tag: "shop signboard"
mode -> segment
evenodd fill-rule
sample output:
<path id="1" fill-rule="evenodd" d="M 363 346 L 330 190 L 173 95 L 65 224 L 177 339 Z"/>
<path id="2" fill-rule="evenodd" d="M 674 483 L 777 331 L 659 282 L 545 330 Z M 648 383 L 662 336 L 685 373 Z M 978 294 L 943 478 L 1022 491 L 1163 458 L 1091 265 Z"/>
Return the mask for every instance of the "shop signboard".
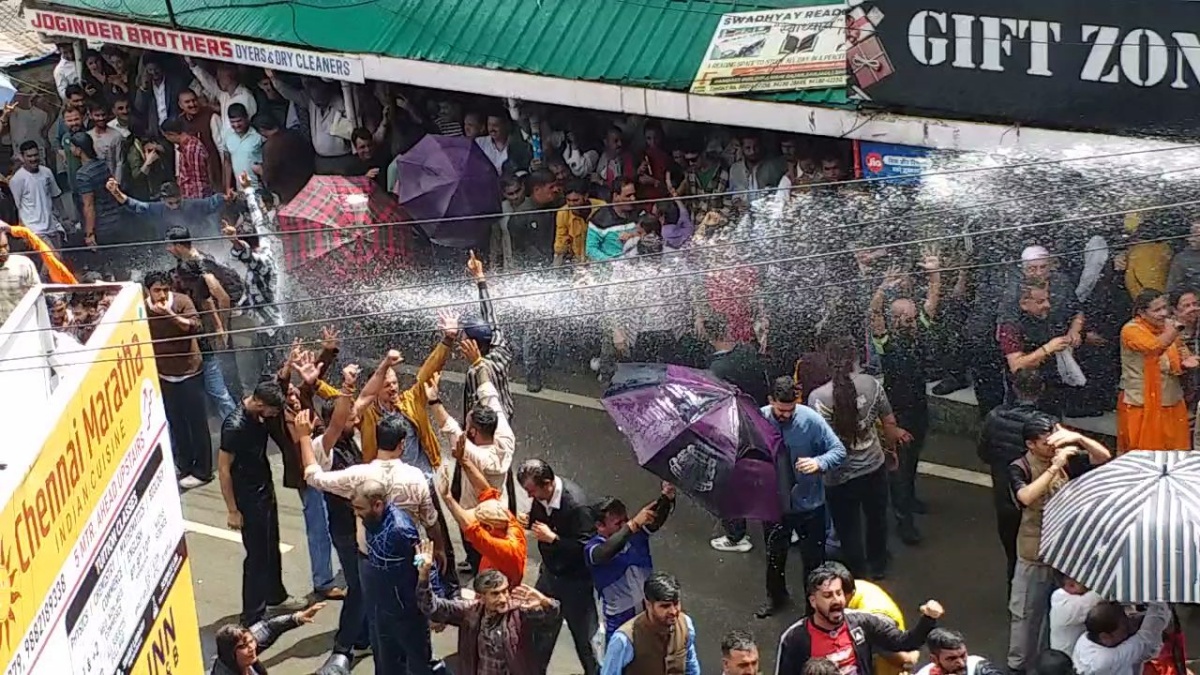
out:
<path id="1" fill-rule="evenodd" d="M 182 512 L 164 410 L 140 290 L 126 286 L 107 312 L 117 320 L 103 322 L 86 346 L 92 362 L 58 386 L 49 402 L 59 413 L 41 434 L 40 452 L 0 512 L 0 661 L 7 675 L 50 673 L 148 675 L 161 673 L 198 674 L 204 671 Z"/>
<path id="2" fill-rule="evenodd" d="M 1067 0 L 1013 0 L 999 4 L 985 0 L 873 0 L 848 10 L 847 62 L 855 95 L 883 106 L 960 117 L 1088 130 L 1188 135 L 1200 128 L 1200 109 L 1194 104 L 1200 84 L 1200 3 L 1126 0 L 1084 4 Z"/>
<path id="3" fill-rule="evenodd" d="M 724 14 L 719 21 L 691 88 L 691 93 L 722 95 L 843 87 L 846 82 L 844 42 L 845 4 L 839 3 L 825 5 L 774 10 Z"/>
<path id="4" fill-rule="evenodd" d="M 857 143 L 862 178 L 871 179 L 885 179 L 886 184 L 902 184 L 918 182 L 921 174 L 930 168 L 932 162 L 927 148 L 864 141 Z"/>
<path id="5" fill-rule="evenodd" d="M 216 60 L 334 80 L 364 83 L 362 59 L 344 55 L 312 51 L 286 46 L 250 42 L 226 37 L 175 30 L 163 27 L 131 23 L 108 19 L 26 8 L 25 15 L 28 29 L 50 36 L 124 45 L 132 47 L 172 53 L 195 58 Z"/>

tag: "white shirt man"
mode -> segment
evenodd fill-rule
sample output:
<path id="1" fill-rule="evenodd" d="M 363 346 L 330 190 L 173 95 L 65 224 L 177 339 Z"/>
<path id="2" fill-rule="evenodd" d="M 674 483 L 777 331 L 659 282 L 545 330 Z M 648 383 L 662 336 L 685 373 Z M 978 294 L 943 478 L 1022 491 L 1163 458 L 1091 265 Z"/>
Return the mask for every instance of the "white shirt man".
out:
<path id="1" fill-rule="evenodd" d="M 1080 586 L 1072 581 L 1064 582 L 1064 587 L 1054 591 L 1051 597 L 1051 604 L 1049 616 L 1050 630 L 1050 648 L 1068 654 L 1072 653 L 1076 644 L 1085 631 L 1085 623 L 1088 612 L 1103 600 L 1101 596 Z"/>
<path id="2" fill-rule="evenodd" d="M 73 59 L 73 51 L 72 53 L 72 60 L 68 60 L 60 55 L 60 59 L 53 69 L 53 77 L 60 99 L 66 100 L 66 89 L 69 85 L 79 83 L 79 72 L 77 64 Z M 65 45 L 65 49 L 73 49 L 72 45 Z"/>
<path id="3" fill-rule="evenodd" d="M 502 172 L 504 164 L 508 161 L 508 142 L 506 141 L 502 147 L 498 147 L 493 139 L 489 136 L 484 135 L 475 139 L 476 144 L 480 147 L 491 162 L 496 170 L 498 174 Z"/>
<path id="4" fill-rule="evenodd" d="M 501 493 L 500 503 L 507 503 L 506 480 L 509 473 L 515 449 L 515 435 L 505 415 L 499 394 L 494 385 L 489 381 L 483 381 L 475 391 L 478 403 L 494 411 L 497 416 L 497 426 L 490 444 L 478 445 L 468 437 L 464 443 L 464 453 L 482 472 L 490 485 Z M 448 437 L 453 448 L 464 431 L 454 418 L 447 415 L 441 429 Z M 472 508 L 478 504 L 478 496 L 469 485 L 465 484 L 460 502 L 465 509 Z"/>
<path id="5" fill-rule="evenodd" d="M 243 85 L 238 84 L 230 93 L 222 89 L 218 80 L 199 65 L 189 63 L 192 72 L 207 96 L 215 97 L 218 103 L 221 122 L 219 126 L 213 125 L 214 137 L 214 142 L 218 148 L 222 147 L 222 140 L 225 135 L 233 133 L 228 114 L 229 106 L 235 103 L 240 103 L 246 108 L 249 118 L 253 118 L 257 111 L 257 103 L 251 91 Z"/>
<path id="6" fill-rule="evenodd" d="M 1151 603 L 1136 633 L 1128 634 L 1128 628 L 1120 629 L 1128 635 L 1116 644 L 1104 644 L 1093 641 L 1092 636 L 1086 633 L 1079 638 L 1074 648 L 1072 658 L 1077 675 L 1140 675 L 1144 663 L 1157 655 L 1161 649 L 1164 641 L 1163 633 L 1170 621 L 1171 613 L 1168 605 L 1161 603 Z M 1096 637 L 1104 639 L 1112 636 L 1111 632 Z M 1098 605 L 1092 612 L 1100 610 L 1103 605 Z"/>
<path id="7" fill-rule="evenodd" d="M 438 519 L 428 481 L 421 470 L 398 459 L 376 459 L 366 464 L 357 464 L 337 471 L 329 470 L 333 459 L 320 442 L 313 442 L 313 452 L 316 463 L 305 467 L 305 480 L 310 487 L 351 500 L 356 488 L 367 480 L 376 480 L 387 486 L 391 502 L 412 517 L 414 521 L 428 531 L 437 525 Z M 366 552 L 366 536 L 360 519 L 357 524 L 357 537 L 360 551 Z"/>
<path id="8" fill-rule="evenodd" d="M 40 163 L 31 171 L 26 165 L 22 165 L 14 174 L 9 184 L 22 223 L 41 238 L 53 237 L 62 233 L 63 229 L 53 209 L 54 199 L 62 194 L 52 171 Z"/>
<path id="9" fill-rule="evenodd" d="M 39 283 L 39 277 L 34 263 L 23 255 L 10 255 L 8 248 L 9 238 L 4 234 L 0 232 L 0 326 L 6 321 L 28 290 Z"/>

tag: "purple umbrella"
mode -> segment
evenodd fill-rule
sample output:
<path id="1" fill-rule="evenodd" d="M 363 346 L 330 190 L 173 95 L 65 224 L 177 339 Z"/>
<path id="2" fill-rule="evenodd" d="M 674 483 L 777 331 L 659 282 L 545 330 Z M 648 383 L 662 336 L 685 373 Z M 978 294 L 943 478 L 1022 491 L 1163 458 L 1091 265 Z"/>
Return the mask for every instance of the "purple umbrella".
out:
<path id="1" fill-rule="evenodd" d="M 498 177 L 492 163 L 471 138 L 431 135 L 424 137 L 407 152 L 397 158 L 397 185 L 393 188 L 401 204 L 414 220 L 490 215 L 499 212 L 501 200 Z M 488 238 L 493 218 L 472 218 L 441 223 L 424 223 L 419 226 L 434 243 L 444 246 L 460 248 L 480 247 Z"/>
<path id="2" fill-rule="evenodd" d="M 742 518 L 778 522 L 790 486 L 782 482 L 790 479 L 790 471 L 777 471 L 776 460 L 789 461 L 778 432 L 760 413 L 753 401 L 733 386 L 707 372 L 680 366 L 652 364 L 620 364 L 601 402 L 631 444 L 639 465 L 673 484 L 721 519 Z"/>

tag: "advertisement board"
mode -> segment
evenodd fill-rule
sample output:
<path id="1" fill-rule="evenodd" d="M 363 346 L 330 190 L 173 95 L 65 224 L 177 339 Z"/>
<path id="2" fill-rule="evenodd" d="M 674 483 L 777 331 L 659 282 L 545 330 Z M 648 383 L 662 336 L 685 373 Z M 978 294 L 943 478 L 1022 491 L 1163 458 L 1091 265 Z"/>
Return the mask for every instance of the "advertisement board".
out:
<path id="1" fill-rule="evenodd" d="M 188 675 L 203 672 L 196 613 L 179 497 L 163 405 L 140 292 L 131 287 L 121 291 L 107 315 L 118 320 L 101 324 L 87 346 L 100 348 L 82 376 L 59 385 L 51 402 L 62 413 L 47 431 L 38 456 L 0 512 L 0 657 L 8 675 L 35 673 L 83 675 L 120 672 Z"/>
<path id="2" fill-rule="evenodd" d="M 1015 123 L 1034 123 L 1061 128 L 1192 136 L 1200 127 L 1200 111 L 1193 102 L 1200 85 L 1200 9 L 1200 3 L 1119 1 L 1084 4 L 1066 0 L 1013 0 L 999 4 L 985 0 L 869 0 L 849 11 L 847 63 L 857 97 L 889 108 Z"/>
<path id="3" fill-rule="evenodd" d="M 364 83 L 363 65 L 360 59 L 343 55 L 303 50 L 292 47 L 257 43 L 217 36 L 174 30 L 168 28 L 26 8 L 25 16 L 28 29 L 48 35 L 124 45 L 141 49 L 148 49 L 201 59 L 210 59 L 328 79 L 358 83 Z"/>
<path id="4" fill-rule="evenodd" d="M 691 88 L 691 93 L 718 95 L 787 91 L 845 86 L 846 78 L 844 43 L 845 5 L 840 3 L 812 7 L 725 14 L 721 17 Z"/>
<path id="5" fill-rule="evenodd" d="M 857 143 L 862 178 L 884 178 L 888 184 L 904 184 L 919 182 L 920 175 L 929 169 L 932 162 L 927 148 L 862 141 Z"/>

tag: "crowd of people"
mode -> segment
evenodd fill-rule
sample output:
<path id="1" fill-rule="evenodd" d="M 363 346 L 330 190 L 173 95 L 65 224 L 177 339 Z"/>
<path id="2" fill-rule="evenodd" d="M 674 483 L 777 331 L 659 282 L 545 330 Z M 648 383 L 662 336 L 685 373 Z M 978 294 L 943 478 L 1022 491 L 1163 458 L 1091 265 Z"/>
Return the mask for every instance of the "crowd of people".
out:
<path id="1" fill-rule="evenodd" d="M 780 435 L 793 473 L 781 522 L 761 523 L 767 552 L 762 618 L 785 612 L 800 618 L 778 637 L 776 673 L 818 675 L 912 672 L 928 647 L 930 675 L 1122 673 L 1149 660 L 1174 661 L 1178 623 L 1162 605 L 1133 615 L 1040 562 L 1038 547 L 1044 504 L 1062 486 L 1112 456 L 1101 443 L 1061 425 L 1064 418 L 1117 411 L 1117 450 L 1191 448 L 1200 350 L 1200 223 L 1177 254 L 1168 242 L 1189 226 L 1169 217 L 1143 223 L 1132 236 L 1108 222 L 1088 229 L 1083 252 L 1055 254 L 1048 242 L 1020 241 L 1018 263 L 980 265 L 959 242 L 923 249 L 831 233 L 810 269 L 713 257 L 738 236 L 784 233 L 788 216 L 862 200 L 873 188 L 846 183 L 848 162 L 839 149 L 784 136 L 769 150 L 761 133 L 671 134 L 654 120 L 613 126 L 593 145 L 586 127 L 548 118 L 522 128 L 505 112 L 433 97 L 420 101 L 386 87 L 356 92 L 365 124 L 348 133 L 343 90 L 327 82 L 107 47 L 76 64 L 73 46 L 65 45 L 54 77 L 62 104 L 46 138 L 27 138 L 26 97 L 4 115 L 20 167 L 8 181 L 13 227 L 0 231 L 0 322 L 33 284 L 68 266 L 85 282 L 136 277 L 142 282 L 179 481 L 186 491 L 218 479 L 231 528 L 241 531 L 245 551 L 240 624 L 219 631 L 217 672 L 263 672 L 256 656 L 284 630 L 310 621 L 323 601 L 340 601 L 340 618 L 323 673 L 346 673 L 357 654 L 370 650 L 378 673 L 442 672 L 429 633 L 458 628 L 458 672 L 516 675 L 544 673 L 564 620 L 584 673 L 699 673 L 696 623 L 684 612 L 680 582 L 654 566 L 651 543 L 675 507 L 676 488 L 668 483 L 645 507 L 591 494 L 540 458 L 518 462 L 511 383 L 521 362 L 529 391 L 537 391 L 559 345 L 551 329 L 506 330 L 493 305 L 484 270 L 518 271 L 611 261 L 602 278 L 633 284 L 656 311 L 613 311 L 603 321 L 591 368 L 608 380 L 621 360 L 675 363 L 708 369 L 752 399 Z M 439 315 L 440 338 L 411 379 L 397 371 L 402 355 L 391 349 L 365 378 L 354 362 L 337 369 L 338 330 L 325 329 L 316 354 L 289 338 L 279 299 L 279 269 L 254 211 L 290 201 L 315 173 L 364 176 L 393 192 L 392 159 L 427 134 L 471 136 L 496 169 L 504 213 L 467 265 L 479 297 L 479 313 Z M 978 454 L 991 470 L 998 535 L 1008 558 L 1010 647 L 1004 667 L 969 653 L 963 635 L 937 626 L 944 609 L 931 599 L 912 628 L 878 583 L 888 576 L 891 523 L 905 545 L 920 545 L 917 468 L 930 426 L 929 397 L 973 386 L 983 421 Z M 267 456 L 269 440 L 283 457 L 282 486 L 300 494 L 311 565 L 311 593 L 293 598 L 282 582 L 275 480 Z M 47 300 L 58 332 L 84 344 L 110 296 L 86 288 Z M 723 673 L 757 673 L 758 650 L 752 633 L 735 630 L 721 639 Z M 438 375 L 456 357 L 466 370 L 460 422 L 442 401 Z M 710 546 L 734 554 L 752 550 L 747 522 L 730 520 Z M 793 603 L 784 571 L 793 543 L 804 561 L 803 600 Z M 791 293 L 839 279 L 803 306 L 754 298 L 758 291 Z M 643 283 L 674 271 L 674 258 L 699 269 L 700 282 Z M 228 255 L 211 256 L 193 241 L 209 231 L 227 238 Z M 456 562 L 449 522 L 456 522 L 466 559 Z M 215 449 L 206 410 L 223 421 Z M 8 255 L 16 231 L 30 255 Z M 524 586 L 526 569 L 540 562 L 535 586 Z M 533 501 L 528 512 L 517 508 L 518 488 Z M 335 583 L 335 556 L 346 586 Z"/>

